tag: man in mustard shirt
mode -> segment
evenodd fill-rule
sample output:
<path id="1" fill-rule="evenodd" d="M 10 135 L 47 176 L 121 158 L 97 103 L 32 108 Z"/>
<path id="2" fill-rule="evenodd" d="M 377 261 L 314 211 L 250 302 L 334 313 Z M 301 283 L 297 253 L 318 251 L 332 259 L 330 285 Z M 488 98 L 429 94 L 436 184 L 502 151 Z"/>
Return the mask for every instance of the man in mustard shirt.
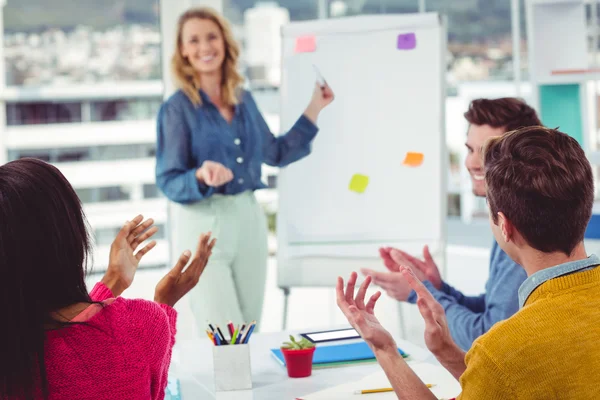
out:
<path id="1" fill-rule="evenodd" d="M 417 305 L 426 323 L 425 340 L 427 346 L 445 368 L 460 380 L 462 391 L 458 400 L 501 399 L 596 399 L 600 398 L 600 278 L 600 259 L 594 255 L 588 256 L 583 243 L 584 233 L 591 216 L 594 197 L 594 184 L 592 170 L 583 150 L 575 139 L 559 131 L 542 127 L 528 127 L 488 140 L 484 150 L 484 164 L 491 228 L 500 247 L 526 271 L 528 277 L 519 289 L 520 310 L 507 320 L 498 323 L 475 341 L 466 355 L 451 338 L 443 308 L 408 267 L 402 267 L 402 273 L 418 296 Z M 372 296 L 366 304 L 364 297 L 371 278 L 367 277 L 354 298 L 354 289 L 357 275 L 353 272 L 344 291 L 342 278 L 338 278 L 337 291 L 338 306 L 372 349 L 398 396 L 404 399 L 436 399 L 398 354 L 394 340 L 378 321 L 372 310 L 381 292 Z"/>

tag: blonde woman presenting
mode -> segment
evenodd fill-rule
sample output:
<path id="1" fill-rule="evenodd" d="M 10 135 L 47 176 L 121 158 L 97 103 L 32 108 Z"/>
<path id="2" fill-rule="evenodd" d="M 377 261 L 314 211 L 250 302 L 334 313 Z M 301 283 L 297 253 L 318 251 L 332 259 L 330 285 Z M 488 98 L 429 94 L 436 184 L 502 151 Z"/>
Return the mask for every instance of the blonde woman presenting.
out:
<path id="1" fill-rule="evenodd" d="M 226 20 L 210 8 L 196 8 L 186 12 L 179 18 L 175 53 L 172 60 L 174 77 L 179 90 L 164 103 L 158 115 L 157 161 L 156 172 L 157 185 L 172 202 L 172 241 L 174 255 L 192 246 L 201 232 L 211 231 L 218 241 L 202 280 L 190 296 L 191 306 L 200 332 L 206 329 L 206 321 L 223 325 L 229 320 L 240 322 L 259 321 L 263 303 L 267 256 L 267 232 L 265 215 L 252 192 L 265 187 L 261 180 L 261 164 L 283 167 L 310 154 L 310 143 L 317 133 L 316 121 L 321 110 L 333 101 L 334 95 L 328 86 L 315 85 L 311 100 L 303 113 L 287 134 L 276 137 L 271 133 L 250 92 L 242 89 L 242 78 L 238 72 L 239 47 Z"/>

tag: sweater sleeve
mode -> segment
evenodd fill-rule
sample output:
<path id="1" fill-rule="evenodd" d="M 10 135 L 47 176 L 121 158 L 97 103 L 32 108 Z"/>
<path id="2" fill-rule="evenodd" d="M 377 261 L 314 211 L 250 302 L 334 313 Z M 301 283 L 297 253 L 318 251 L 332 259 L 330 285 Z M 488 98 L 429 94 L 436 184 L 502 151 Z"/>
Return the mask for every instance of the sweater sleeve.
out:
<path id="1" fill-rule="evenodd" d="M 466 296 L 461 292 L 445 282 L 442 282 L 442 286 L 439 291 L 449 296 L 455 299 L 457 303 L 474 312 L 480 313 L 485 311 L 485 293 L 478 296 Z M 409 303 L 416 304 L 417 300 L 417 293 L 413 290 L 409 295 L 407 300 Z M 426 285 L 435 297 L 434 291 L 438 291 L 430 282 L 429 285 Z"/>
<path id="2" fill-rule="evenodd" d="M 461 292 L 445 282 L 442 282 L 441 290 L 457 300 L 458 303 L 464 306 L 474 312 L 484 312 L 486 307 L 485 300 L 485 293 L 478 296 L 466 296 Z"/>
<path id="3" fill-rule="evenodd" d="M 170 200 L 184 204 L 200 201 L 212 195 L 214 189 L 204 184 L 199 183 L 196 177 L 196 169 L 191 152 L 191 134 L 187 125 L 181 108 L 175 103 L 166 102 L 162 105 L 159 111 L 157 122 L 156 176 L 156 184 Z"/>
<path id="4" fill-rule="evenodd" d="M 510 259 L 494 241 L 490 263 L 490 275 L 486 287 L 486 293 L 476 297 L 465 296 L 447 284 L 443 284 L 442 290 L 437 290 L 428 280 L 424 284 L 436 299 L 444 307 L 451 335 L 456 343 L 464 350 L 468 350 L 477 338 L 485 333 L 496 323 L 510 317 L 518 311 L 518 289 L 527 276 L 523 268 Z M 416 294 L 411 293 L 408 300 L 416 302 Z"/>
<path id="5" fill-rule="evenodd" d="M 263 149 L 264 161 L 267 165 L 279 167 L 284 167 L 307 156 L 311 151 L 311 142 L 315 137 L 318 131 L 318 127 L 305 116 L 302 114 L 296 122 L 288 132 L 280 136 L 276 136 L 271 132 L 254 99 L 250 92 L 246 92 L 245 97 L 250 110 L 258 125 L 263 141 Z"/>
<path id="6" fill-rule="evenodd" d="M 171 307 L 146 300 L 136 299 L 127 301 L 131 316 L 132 333 L 141 357 L 145 357 L 148 364 L 151 376 L 151 399 L 163 400 L 165 395 L 165 391 L 168 381 L 168 373 L 175 341 L 177 312 Z"/>
<path id="7" fill-rule="evenodd" d="M 462 392 L 457 398 L 457 400 L 472 400 L 487 399 L 492 400 L 517 399 L 518 395 L 511 384 L 511 381 L 503 370 L 498 364 L 489 354 L 483 346 L 476 342 L 467 354 L 465 360 L 467 368 L 460 378 L 460 383 L 462 388 Z"/>
<path id="8" fill-rule="evenodd" d="M 514 302 L 504 294 L 508 292 L 512 292 L 512 288 L 505 282 L 500 281 L 496 284 L 505 290 L 487 294 L 487 299 L 484 310 L 480 312 L 476 312 L 463 305 L 460 304 L 456 298 L 440 290 L 437 290 L 429 281 L 425 281 L 424 284 L 436 300 L 441 304 L 445 311 L 449 329 L 453 339 L 459 347 L 466 351 L 470 348 L 475 339 L 487 332 L 496 322 L 503 320 L 511 316 L 516 310 L 512 303 L 516 302 L 516 293 Z"/>
<path id="9" fill-rule="evenodd" d="M 108 287 L 103 283 L 102 282 L 98 282 L 89 294 L 92 301 L 96 302 L 100 302 L 108 299 L 114 297 L 112 293 Z"/>

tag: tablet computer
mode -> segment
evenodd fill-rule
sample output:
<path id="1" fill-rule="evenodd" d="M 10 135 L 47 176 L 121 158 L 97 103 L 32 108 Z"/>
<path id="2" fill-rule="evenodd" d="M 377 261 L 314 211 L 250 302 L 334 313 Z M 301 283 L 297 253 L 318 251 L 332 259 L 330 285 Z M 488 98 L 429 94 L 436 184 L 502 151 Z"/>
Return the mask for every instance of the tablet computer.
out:
<path id="1" fill-rule="evenodd" d="M 344 329 L 333 330 L 303 333 L 299 334 L 308 340 L 313 343 L 328 342 L 333 341 L 355 339 L 362 337 L 358 333 L 354 328 L 348 328 Z"/>

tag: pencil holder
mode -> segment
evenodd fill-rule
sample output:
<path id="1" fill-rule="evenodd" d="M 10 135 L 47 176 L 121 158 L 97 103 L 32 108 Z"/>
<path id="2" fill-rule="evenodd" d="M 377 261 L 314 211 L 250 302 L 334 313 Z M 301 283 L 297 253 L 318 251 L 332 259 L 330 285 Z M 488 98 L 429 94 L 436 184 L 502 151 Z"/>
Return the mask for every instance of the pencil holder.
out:
<path id="1" fill-rule="evenodd" d="M 216 392 L 252 389 L 252 380 L 249 345 L 247 344 L 242 344 L 238 345 L 231 345 L 213 346 L 215 390 Z"/>

